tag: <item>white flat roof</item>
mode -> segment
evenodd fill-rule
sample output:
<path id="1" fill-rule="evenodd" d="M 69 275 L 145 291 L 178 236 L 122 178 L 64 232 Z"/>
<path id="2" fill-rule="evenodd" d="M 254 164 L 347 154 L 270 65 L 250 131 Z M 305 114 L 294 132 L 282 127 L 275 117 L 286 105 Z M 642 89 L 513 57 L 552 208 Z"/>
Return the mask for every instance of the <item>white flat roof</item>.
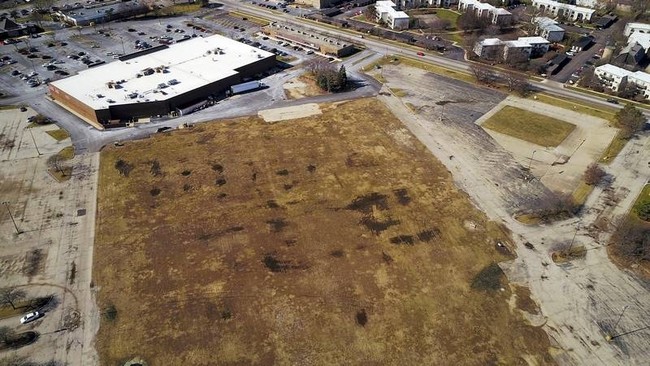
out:
<path id="1" fill-rule="evenodd" d="M 550 42 L 544 38 L 539 36 L 532 36 L 530 37 L 519 37 L 518 40 L 526 42 L 530 44 L 550 44 Z"/>
<path id="2" fill-rule="evenodd" d="M 123 61 L 116 61 L 82 71 L 77 75 L 50 83 L 55 87 L 62 90 L 95 110 L 106 109 L 111 105 L 130 104 L 141 102 L 165 100 L 238 73 L 235 69 L 275 55 L 219 35 L 214 35 L 206 38 L 199 37 L 168 46 L 169 48 Z M 107 83 L 122 81 L 120 89 L 109 88 Z M 138 77 L 145 69 L 154 69 L 154 74 Z M 169 80 L 177 80 L 176 85 L 169 85 Z M 167 84 L 166 88 L 159 88 L 159 84 Z M 109 99 L 115 102 L 110 104 Z M 135 98 L 129 97 L 136 94 Z"/>
<path id="3" fill-rule="evenodd" d="M 647 84 L 650 84 L 650 74 L 646 73 L 642 71 L 637 71 L 629 75 L 633 78 L 642 81 Z"/>
<path id="4" fill-rule="evenodd" d="M 622 68 L 609 64 L 605 64 L 600 66 L 596 67 L 595 71 L 601 72 L 622 78 L 631 74 L 631 72 Z"/>
<path id="5" fill-rule="evenodd" d="M 510 41 L 505 41 L 506 46 L 509 47 L 514 47 L 521 48 L 532 47 L 530 44 L 530 43 L 524 41 L 518 40 L 512 40 Z"/>
<path id="6" fill-rule="evenodd" d="M 497 45 L 501 45 L 503 42 L 498 38 L 487 38 L 481 41 L 481 43 L 482 45 L 486 46 Z"/>
<path id="7" fill-rule="evenodd" d="M 647 33 L 635 32 L 630 35 L 628 39 L 628 43 L 632 42 L 636 42 L 640 44 L 645 50 L 647 53 L 647 51 L 650 47 L 650 33 Z"/>
<path id="8" fill-rule="evenodd" d="M 393 19 L 405 19 L 409 18 L 408 14 L 402 11 L 398 11 L 395 9 L 396 5 L 394 2 L 390 1 L 377 1 L 375 4 L 376 8 L 381 12 L 385 12 L 390 14 Z"/>

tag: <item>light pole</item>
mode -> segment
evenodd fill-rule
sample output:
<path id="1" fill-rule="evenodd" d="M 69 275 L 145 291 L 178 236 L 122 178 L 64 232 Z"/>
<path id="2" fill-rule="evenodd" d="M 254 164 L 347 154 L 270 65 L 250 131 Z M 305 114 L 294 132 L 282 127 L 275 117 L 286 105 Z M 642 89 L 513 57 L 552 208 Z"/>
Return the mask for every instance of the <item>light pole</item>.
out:
<path id="1" fill-rule="evenodd" d="M 2 204 L 3 205 L 5 206 L 13 224 L 16 232 L 16 234 L 19 234 L 23 232 L 21 231 L 20 231 L 17 225 L 9 207 L 10 202 L 6 201 L 3 201 Z"/>
<path id="2" fill-rule="evenodd" d="M 27 127 L 29 128 L 27 128 L 30 134 L 34 144 L 36 150 L 39 156 L 43 154 L 39 151 L 39 150 L 34 137 L 32 132 L 31 128 Z"/>
<path id="3" fill-rule="evenodd" d="M 537 151 L 538 150 L 533 150 L 533 151 L 530 158 L 528 168 L 529 172 L 530 171 L 532 164 L 532 160 L 533 162 L 534 155 Z"/>
<path id="4" fill-rule="evenodd" d="M 618 325 L 629 305 L 625 305 L 622 310 L 617 320 L 612 328 L 611 332 L 613 333 Z M 609 334 L 606 336 L 606 340 L 609 341 L 620 335 L 613 335 Z"/>
<path id="5" fill-rule="evenodd" d="M 577 224 L 576 229 L 574 235 L 570 244 L 567 250 L 567 256 L 570 256 L 571 250 L 578 232 L 580 228 L 579 224 L 578 226 Z"/>
<path id="6" fill-rule="evenodd" d="M 124 45 L 124 41 L 123 36 L 118 37 L 120 38 L 123 52 L 121 53 L 124 55 L 126 54 Z"/>

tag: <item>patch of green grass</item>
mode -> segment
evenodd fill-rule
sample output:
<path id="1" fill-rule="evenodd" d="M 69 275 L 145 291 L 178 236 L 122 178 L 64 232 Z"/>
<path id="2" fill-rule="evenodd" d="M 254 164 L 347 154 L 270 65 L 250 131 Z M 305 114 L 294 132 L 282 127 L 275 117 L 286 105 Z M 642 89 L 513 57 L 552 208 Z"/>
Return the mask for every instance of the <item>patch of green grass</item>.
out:
<path id="1" fill-rule="evenodd" d="M 449 20 L 454 28 L 456 27 L 457 21 L 461 14 L 457 12 L 447 9 L 436 9 L 435 13 L 437 17 L 443 20 Z"/>
<path id="2" fill-rule="evenodd" d="M 75 156 L 74 152 L 74 148 L 73 146 L 69 146 L 64 148 L 57 154 L 59 155 L 66 160 L 71 160 Z"/>
<path id="3" fill-rule="evenodd" d="M 232 11 L 228 14 L 236 17 L 247 18 L 247 21 L 263 26 L 269 25 L 272 22 L 264 18 L 249 14 L 244 12 L 238 11 Z"/>
<path id="4" fill-rule="evenodd" d="M 482 269 L 474 278 L 471 284 L 471 288 L 474 289 L 486 291 L 496 291 L 500 289 L 505 281 L 505 276 L 503 272 L 499 266 L 495 263 L 491 263 L 491 264 Z"/>
<path id="5" fill-rule="evenodd" d="M 56 129 L 58 130 L 54 130 L 46 131 L 46 133 L 56 140 L 61 141 L 66 139 L 70 137 L 70 136 L 66 130 L 62 129 Z"/>
<path id="6" fill-rule="evenodd" d="M 397 88 L 390 88 L 390 91 L 396 96 L 401 98 L 406 96 L 408 94 L 405 90 Z"/>
<path id="7" fill-rule="evenodd" d="M 586 184 L 583 180 L 579 185 L 572 193 L 572 198 L 576 205 L 583 205 L 593 190 L 594 186 Z"/>
<path id="8" fill-rule="evenodd" d="M 556 147 L 575 129 L 575 125 L 550 117 L 511 106 L 505 106 L 481 125 L 482 127 L 545 147 Z"/>
<path id="9" fill-rule="evenodd" d="M 638 213 L 641 208 L 642 207 L 646 205 L 650 205 L 650 184 L 646 184 L 645 186 L 639 195 L 633 206 L 633 208 L 631 214 L 638 219 L 642 219 L 638 216 Z"/>
<path id="10" fill-rule="evenodd" d="M 533 98 L 538 101 L 566 109 L 604 119 L 609 121 L 613 120 L 616 110 L 612 108 L 608 108 L 570 99 L 556 97 L 541 93 L 542 94 L 534 94 Z"/>
<path id="11" fill-rule="evenodd" d="M 0 105 L 0 110 L 6 110 L 15 109 L 19 108 L 19 106 L 11 105 Z"/>
<path id="12" fill-rule="evenodd" d="M 628 140 L 622 137 L 620 131 L 612 140 L 601 156 L 599 160 L 600 163 L 609 164 L 612 162 L 624 147 L 627 144 Z"/>

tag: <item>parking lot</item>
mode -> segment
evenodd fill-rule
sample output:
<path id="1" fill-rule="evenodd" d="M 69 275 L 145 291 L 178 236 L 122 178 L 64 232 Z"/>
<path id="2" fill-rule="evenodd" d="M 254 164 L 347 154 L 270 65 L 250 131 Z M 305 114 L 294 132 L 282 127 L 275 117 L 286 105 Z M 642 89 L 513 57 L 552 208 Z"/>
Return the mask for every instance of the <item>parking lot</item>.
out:
<path id="1" fill-rule="evenodd" d="M 55 360 L 62 364 L 91 364 L 81 360 L 83 351 L 92 358 L 92 349 L 84 349 L 84 335 L 91 335 L 95 327 L 90 290 L 90 276 L 94 227 L 95 176 L 98 160 L 98 154 L 86 154 L 64 164 L 73 166 L 72 177 L 66 181 L 57 181 L 48 172 L 48 159 L 70 144 L 70 138 L 57 141 L 46 132 L 59 129 L 54 125 L 29 127 L 28 118 L 35 115 L 34 110 L 14 108 L 0 111 L 0 201 L 8 203 L 0 213 L 0 282 L 3 287 L 16 287 L 25 292 L 26 298 L 31 299 L 54 296 L 48 304 L 37 309 L 43 316 L 28 324 L 20 324 L 19 320 L 24 312 L 0 319 L 0 327 L 6 326 L 17 332 L 35 331 L 40 334 L 35 344 L 5 353 L 2 355 L 28 356 L 31 361 L 40 362 Z"/>

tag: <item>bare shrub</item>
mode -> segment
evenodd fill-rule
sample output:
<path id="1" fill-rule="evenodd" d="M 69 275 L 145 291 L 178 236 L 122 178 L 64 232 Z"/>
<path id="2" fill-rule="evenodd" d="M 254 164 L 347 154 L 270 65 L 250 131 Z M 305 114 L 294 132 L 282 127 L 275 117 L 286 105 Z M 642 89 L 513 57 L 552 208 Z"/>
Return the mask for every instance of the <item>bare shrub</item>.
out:
<path id="1" fill-rule="evenodd" d="M 125 177 L 128 177 L 133 168 L 133 166 L 124 160 L 120 159 L 118 159 L 115 164 L 115 168 L 118 170 L 119 174 Z"/>
<path id="2" fill-rule="evenodd" d="M 596 163 L 591 163 L 588 167 L 584 173 L 583 178 L 586 184 L 591 185 L 598 185 L 605 176 L 606 172 Z"/>

